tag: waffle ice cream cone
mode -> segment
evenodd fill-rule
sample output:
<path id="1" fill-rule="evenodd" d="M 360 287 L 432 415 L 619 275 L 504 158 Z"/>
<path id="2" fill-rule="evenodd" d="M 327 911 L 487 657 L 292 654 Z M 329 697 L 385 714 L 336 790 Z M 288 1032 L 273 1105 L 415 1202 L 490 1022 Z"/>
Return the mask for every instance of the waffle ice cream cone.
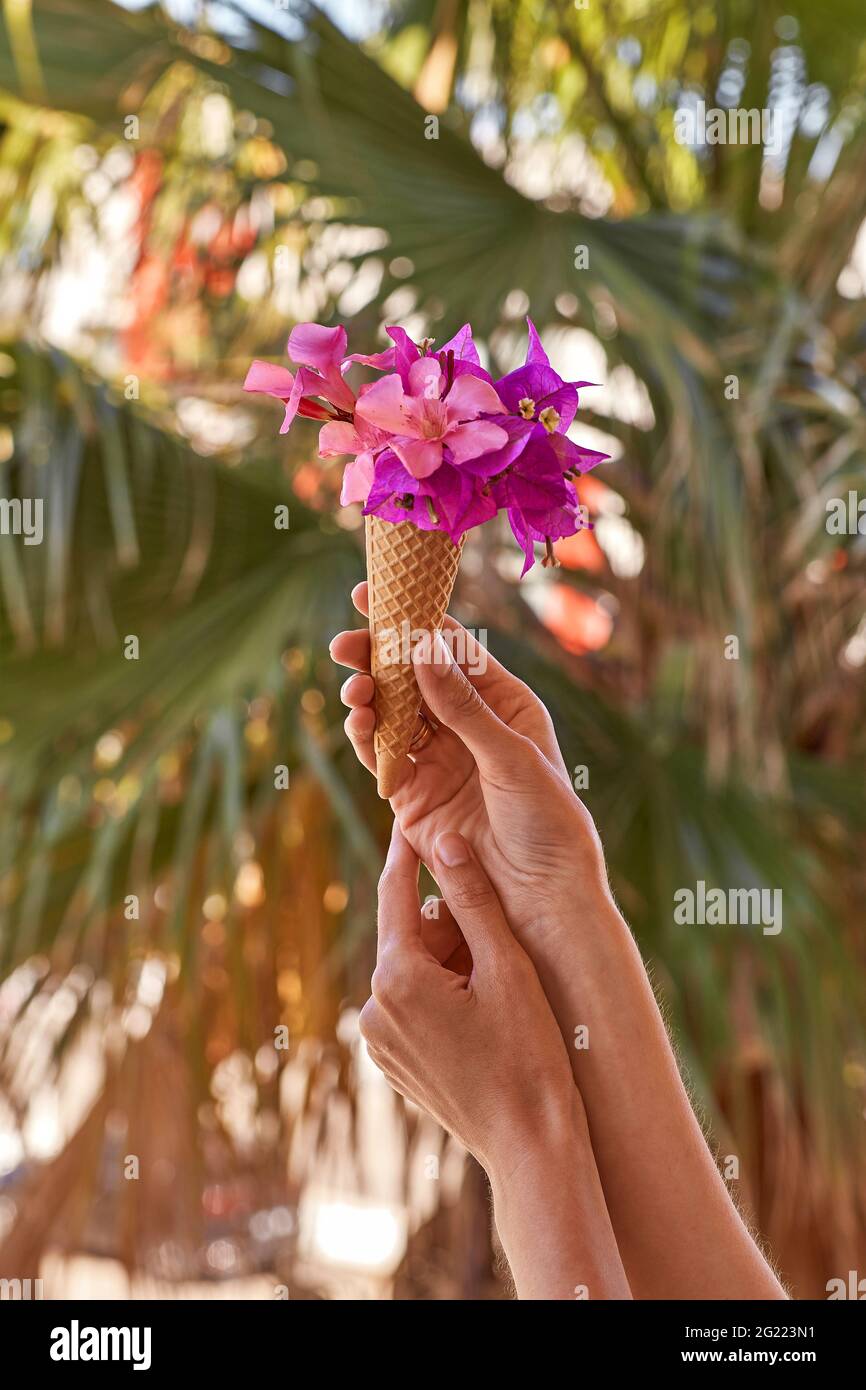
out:
<path id="1" fill-rule="evenodd" d="M 366 540 L 372 673 L 376 687 L 375 701 L 377 720 L 375 746 L 379 794 L 387 799 L 396 789 L 400 767 L 415 732 L 421 701 L 411 660 L 411 649 L 422 631 L 440 630 L 451 597 L 463 545 L 455 546 L 443 531 L 424 531 L 409 523 L 390 523 L 373 516 L 366 516 Z"/>

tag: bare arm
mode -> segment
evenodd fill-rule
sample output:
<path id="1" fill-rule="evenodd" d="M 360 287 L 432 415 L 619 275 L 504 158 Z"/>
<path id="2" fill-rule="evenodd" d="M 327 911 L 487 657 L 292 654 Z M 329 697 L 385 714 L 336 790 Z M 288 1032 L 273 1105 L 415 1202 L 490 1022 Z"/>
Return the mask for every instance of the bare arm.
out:
<path id="1" fill-rule="evenodd" d="M 633 938 L 612 903 L 601 901 L 576 913 L 561 906 L 554 929 L 542 932 L 532 958 L 562 1031 L 586 1024 L 589 1047 L 571 1050 L 572 1068 L 586 1107 L 595 1155 L 621 1253 L 636 1297 L 675 1299 L 780 1299 L 786 1295 L 740 1217 L 714 1161 L 690 1103 L 656 1001 Z"/>

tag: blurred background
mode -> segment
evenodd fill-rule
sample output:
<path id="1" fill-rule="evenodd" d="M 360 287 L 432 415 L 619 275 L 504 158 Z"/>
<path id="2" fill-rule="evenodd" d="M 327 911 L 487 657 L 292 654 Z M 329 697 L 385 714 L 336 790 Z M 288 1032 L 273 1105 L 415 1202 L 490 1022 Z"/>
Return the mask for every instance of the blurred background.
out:
<path id="1" fill-rule="evenodd" d="M 567 0 L 334 0 L 327 4 L 4 0 L 0 15 L 0 496 L 44 499 L 44 540 L 0 536 L 0 1276 L 43 1279 L 44 1297 L 506 1298 L 482 1172 L 424 1116 L 395 1096 L 364 1055 L 356 1029 L 374 954 L 374 894 L 390 817 L 346 747 L 328 639 L 356 621 L 347 592 L 363 574 L 362 517 L 337 506 L 340 464 L 320 464 L 310 422 L 279 438 L 280 408 L 240 392 L 252 356 L 280 362 L 295 321 L 345 322 L 353 351 L 379 350 L 388 322 L 441 341 L 469 319 L 494 376 L 522 362 L 529 311 L 561 376 L 592 380 L 571 433 L 613 456 L 580 486 L 595 527 L 557 545 L 561 568 L 519 577 L 519 549 L 495 524 L 469 539 L 453 607 L 546 701 L 605 842 L 615 892 L 637 935 L 726 1177 L 798 1297 L 825 1297 L 826 1280 L 866 1268 L 866 977 L 864 973 L 866 537 L 827 531 L 827 500 L 866 490 L 866 20 L 859 0 Z M 784 930 L 675 925 L 672 894 L 702 879 L 710 886 L 783 889 Z M 705 107 L 770 109 L 779 125 L 774 145 L 681 142 L 674 117 Z"/>

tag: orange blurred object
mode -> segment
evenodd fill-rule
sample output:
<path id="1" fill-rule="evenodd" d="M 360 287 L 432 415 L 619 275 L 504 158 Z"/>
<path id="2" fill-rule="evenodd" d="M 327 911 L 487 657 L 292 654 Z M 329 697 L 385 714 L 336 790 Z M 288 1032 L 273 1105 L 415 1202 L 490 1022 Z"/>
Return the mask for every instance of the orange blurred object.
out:
<path id="1" fill-rule="evenodd" d="M 127 183 L 128 190 L 137 198 L 139 206 L 139 214 L 136 225 L 136 232 L 141 242 L 149 224 L 151 205 L 161 186 L 163 173 L 163 161 L 161 155 L 152 150 L 143 150 L 136 160 L 134 169 Z"/>
<path id="2" fill-rule="evenodd" d="M 598 511 L 606 497 L 610 494 L 611 490 L 606 484 L 592 475 L 588 474 L 580 477 L 577 484 L 577 489 L 579 501 L 582 505 L 586 506 L 591 513 Z"/>
<path id="3" fill-rule="evenodd" d="M 612 617 L 595 600 L 565 584 L 554 584 L 545 591 L 541 620 L 564 649 L 574 654 L 580 654 L 603 649 L 610 639 L 613 628 Z"/>
<path id="4" fill-rule="evenodd" d="M 554 552 L 556 557 L 565 568 L 572 570 L 580 569 L 595 573 L 604 571 L 606 564 L 604 555 L 592 531 L 585 528 L 554 543 Z"/>
<path id="5" fill-rule="evenodd" d="M 206 287 L 209 292 L 219 297 L 226 297 L 232 293 L 235 281 L 235 271 L 228 268 L 218 268 L 208 271 L 206 278 Z"/>
<path id="6" fill-rule="evenodd" d="M 319 490 L 322 478 L 321 469 L 310 463 L 302 465 L 295 470 L 292 479 L 293 489 L 298 497 L 304 502 L 311 503 Z"/>

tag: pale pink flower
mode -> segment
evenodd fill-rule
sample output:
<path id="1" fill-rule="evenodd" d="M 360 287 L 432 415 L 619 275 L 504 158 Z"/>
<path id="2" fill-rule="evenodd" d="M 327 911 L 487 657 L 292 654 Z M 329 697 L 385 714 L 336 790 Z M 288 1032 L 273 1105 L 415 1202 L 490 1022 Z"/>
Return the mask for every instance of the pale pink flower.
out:
<path id="1" fill-rule="evenodd" d="M 443 449 L 448 448 L 451 462 L 456 465 L 503 446 L 508 442 L 508 435 L 495 423 L 477 419 L 482 414 L 500 414 L 506 411 L 491 384 L 473 375 L 458 375 L 447 389 L 447 379 L 436 357 L 420 357 L 409 367 L 407 391 L 398 374 L 390 374 L 361 389 L 355 408 L 355 422 L 358 427 L 363 422 L 388 434 L 390 447 L 414 478 L 427 478 L 443 464 Z"/>

